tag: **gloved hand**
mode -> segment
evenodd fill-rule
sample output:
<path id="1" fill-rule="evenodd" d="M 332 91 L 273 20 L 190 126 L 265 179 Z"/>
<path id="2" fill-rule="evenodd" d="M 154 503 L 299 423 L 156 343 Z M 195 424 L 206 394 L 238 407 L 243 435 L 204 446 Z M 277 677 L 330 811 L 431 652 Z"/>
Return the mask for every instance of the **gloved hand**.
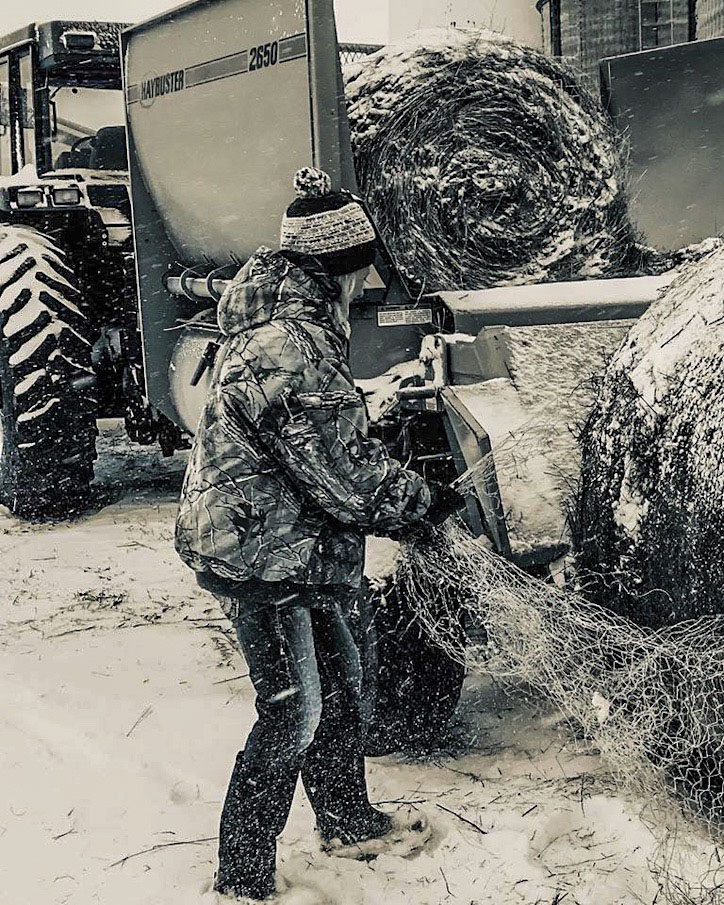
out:
<path id="1" fill-rule="evenodd" d="M 449 486 L 435 481 L 427 481 L 432 497 L 432 501 L 423 519 L 434 526 L 441 525 L 448 517 L 465 506 L 465 497 Z"/>
<path id="2" fill-rule="evenodd" d="M 431 503 L 425 514 L 420 520 L 394 530 L 385 532 L 384 536 L 399 542 L 421 542 L 429 541 L 434 534 L 434 529 L 439 526 L 451 515 L 465 505 L 465 497 L 452 488 L 440 482 L 432 481 L 426 481 L 431 494 Z"/>
<path id="3" fill-rule="evenodd" d="M 385 532 L 385 536 L 394 541 L 402 543 L 421 543 L 429 542 L 434 534 L 434 525 L 424 517 L 422 519 L 397 529 L 391 531 Z"/>

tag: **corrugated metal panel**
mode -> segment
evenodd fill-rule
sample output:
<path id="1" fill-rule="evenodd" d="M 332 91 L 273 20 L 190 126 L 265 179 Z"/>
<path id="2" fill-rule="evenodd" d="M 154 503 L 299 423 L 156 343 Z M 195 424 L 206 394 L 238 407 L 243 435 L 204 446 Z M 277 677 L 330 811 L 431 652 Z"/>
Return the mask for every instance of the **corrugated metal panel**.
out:
<path id="1" fill-rule="evenodd" d="M 698 0 L 697 5 L 697 37 L 703 39 L 724 36 L 724 0 Z"/>
<path id="2" fill-rule="evenodd" d="M 693 41 L 605 60 L 602 69 L 606 105 L 620 129 L 627 134 L 630 148 L 629 172 L 631 184 L 635 189 L 630 200 L 630 214 L 646 243 L 665 250 L 680 248 L 720 233 L 724 217 L 724 184 L 720 178 L 724 161 L 724 106 L 720 103 L 724 54 L 724 37 L 703 41 Z"/>
<path id="3" fill-rule="evenodd" d="M 660 46 L 667 46 L 688 41 L 690 37 L 690 0 L 559 0 L 562 56 L 583 73 L 592 85 L 598 84 L 598 63 L 603 58 Z M 550 0 L 540 4 L 543 17 L 551 17 Z M 724 0 L 703 0 L 707 3 L 724 9 Z M 545 47 L 551 53 L 551 47 Z"/>

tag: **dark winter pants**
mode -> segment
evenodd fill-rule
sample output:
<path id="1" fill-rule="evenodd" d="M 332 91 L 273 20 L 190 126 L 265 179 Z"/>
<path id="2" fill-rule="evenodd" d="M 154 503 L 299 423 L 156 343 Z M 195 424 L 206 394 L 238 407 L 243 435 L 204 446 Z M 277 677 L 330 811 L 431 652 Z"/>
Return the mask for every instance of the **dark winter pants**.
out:
<path id="1" fill-rule="evenodd" d="M 339 836 L 350 840 L 375 834 L 374 824 L 381 816 L 368 803 L 362 747 L 361 676 L 360 658 L 341 602 L 315 591 L 287 584 L 266 587 L 281 604 L 242 597 L 221 600 L 233 623 L 255 687 L 258 718 L 234 767 L 221 818 L 217 888 L 261 899 L 273 894 L 277 837 L 286 825 L 299 772 L 323 837 Z"/>

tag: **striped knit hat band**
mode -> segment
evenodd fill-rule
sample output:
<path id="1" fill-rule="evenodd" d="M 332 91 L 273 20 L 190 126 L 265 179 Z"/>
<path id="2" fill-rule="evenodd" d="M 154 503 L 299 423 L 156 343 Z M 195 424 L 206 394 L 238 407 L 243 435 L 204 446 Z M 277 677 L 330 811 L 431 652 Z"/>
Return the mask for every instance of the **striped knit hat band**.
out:
<path id="1" fill-rule="evenodd" d="M 337 209 L 304 216 L 293 216 L 285 215 L 282 221 L 281 238 L 281 247 L 312 255 L 343 251 L 358 245 L 362 245 L 375 240 L 375 232 L 362 207 L 353 200 Z"/>
<path id="2" fill-rule="evenodd" d="M 294 186 L 298 197 L 288 208 L 281 224 L 280 249 L 316 257 L 331 275 L 340 275 L 356 271 L 373 264 L 376 253 L 376 235 L 374 227 L 361 204 L 348 194 L 332 192 L 329 176 L 321 170 L 305 167 L 295 175 Z"/>

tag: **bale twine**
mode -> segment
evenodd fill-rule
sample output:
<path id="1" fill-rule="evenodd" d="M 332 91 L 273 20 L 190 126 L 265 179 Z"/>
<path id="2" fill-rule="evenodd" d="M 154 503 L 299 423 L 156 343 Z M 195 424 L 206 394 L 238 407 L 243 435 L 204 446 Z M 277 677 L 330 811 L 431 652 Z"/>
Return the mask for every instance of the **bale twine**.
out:
<path id="1" fill-rule="evenodd" d="M 585 575 L 589 593 L 602 604 L 644 625 L 661 626 L 704 615 L 724 613 L 724 339 L 724 248 L 720 245 L 705 258 L 689 265 L 633 328 L 612 361 L 602 381 L 596 406 L 583 433 L 581 486 L 573 531 L 578 562 Z"/>
<path id="2" fill-rule="evenodd" d="M 627 213 L 623 144 L 594 98 L 582 88 L 572 70 L 534 50 L 487 31 L 442 29 L 421 32 L 403 44 L 384 48 L 348 70 L 346 89 L 356 169 L 360 186 L 403 273 L 426 290 L 484 287 L 636 272 L 639 253 Z"/>
<path id="3" fill-rule="evenodd" d="M 458 525 L 449 524 L 421 541 L 411 538 L 405 546 L 395 578 L 397 593 L 413 604 L 419 622 L 442 649 L 470 669 L 504 682 L 531 687 L 558 707 L 602 754 L 622 789 L 637 796 L 643 813 L 659 841 L 662 862 L 652 865 L 666 894 L 663 902 L 713 905 L 719 901 L 723 878 L 718 860 L 701 880 L 699 893 L 687 892 L 667 857 L 678 845 L 677 833 L 693 831 L 701 844 L 724 841 L 724 617 L 704 617 L 654 632 L 600 606 L 579 592 L 540 581 L 500 557 Z M 460 634 L 462 608 L 468 632 Z"/>

